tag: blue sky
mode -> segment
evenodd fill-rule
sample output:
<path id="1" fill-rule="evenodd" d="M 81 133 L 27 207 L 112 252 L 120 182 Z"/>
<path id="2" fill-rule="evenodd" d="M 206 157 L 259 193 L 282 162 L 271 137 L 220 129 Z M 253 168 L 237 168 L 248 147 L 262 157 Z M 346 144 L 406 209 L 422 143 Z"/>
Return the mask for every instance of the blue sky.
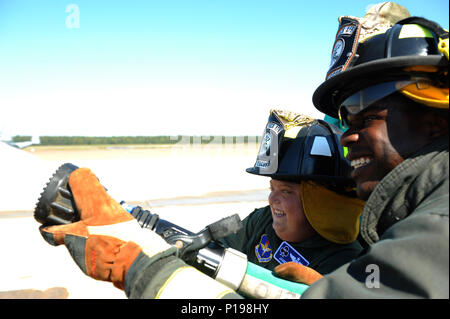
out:
<path id="1" fill-rule="evenodd" d="M 357 0 L 339 1 L 210 0 L 122 1 L 69 0 L 0 0 L 0 131 L 13 135 L 189 135 L 261 135 L 270 108 L 283 108 L 317 117 L 323 117 L 312 105 L 311 98 L 313 91 L 323 80 L 329 64 L 330 54 L 340 15 L 363 16 L 368 6 L 378 2 Z M 396 1 L 408 8 L 411 14 L 435 20 L 448 29 L 448 1 L 435 0 L 419 1 Z M 79 11 L 79 20 L 73 20 L 74 10 L 65 10 L 73 3 Z"/>

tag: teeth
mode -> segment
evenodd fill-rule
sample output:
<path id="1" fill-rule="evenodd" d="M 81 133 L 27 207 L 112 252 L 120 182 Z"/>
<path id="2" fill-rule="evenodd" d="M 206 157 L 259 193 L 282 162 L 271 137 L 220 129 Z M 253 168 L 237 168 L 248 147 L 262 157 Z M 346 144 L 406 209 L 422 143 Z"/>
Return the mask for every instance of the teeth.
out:
<path id="1" fill-rule="evenodd" d="M 273 212 L 275 216 L 280 217 L 286 216 L 285 215 L 285 213 L 284 212 L 279 210 L 273 209 L 272 212 Z"/>
<path id="2" fill-rule="evenodd" d="M 368 164 L 373 160 L 367 157 L 362 157 L 351 161 L 351 166 L 356 169 L 357 168 L 361 167 Z"/>

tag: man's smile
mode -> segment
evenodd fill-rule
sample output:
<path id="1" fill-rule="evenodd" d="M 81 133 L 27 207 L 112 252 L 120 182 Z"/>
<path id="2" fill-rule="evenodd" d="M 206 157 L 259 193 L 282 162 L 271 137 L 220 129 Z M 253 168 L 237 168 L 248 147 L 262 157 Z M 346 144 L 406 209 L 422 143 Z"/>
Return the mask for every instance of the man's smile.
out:
<path id="1" fill-rule="evenodd" d="M 362 157 L 351 160 L 351 166 L 355 169 L 359 168 L 368 164 L 372 162 L 372 158 L 365 156 L 363 157 Z"/>
<path id="2" fill-rule="evenodd" d="M 351 177 L 356 180 L 357 176 L 361 174 L 361 171 L 368 167 L 370 164 L 374 162 L 374 157 L 369 155 L 365 152 L 365 154 L 360 154 L 363 152 L 358 152 L 358 155 L 355 151 L 353 154 L 349 154 L 348 158 L 350 162 L 352 168 Z"/>

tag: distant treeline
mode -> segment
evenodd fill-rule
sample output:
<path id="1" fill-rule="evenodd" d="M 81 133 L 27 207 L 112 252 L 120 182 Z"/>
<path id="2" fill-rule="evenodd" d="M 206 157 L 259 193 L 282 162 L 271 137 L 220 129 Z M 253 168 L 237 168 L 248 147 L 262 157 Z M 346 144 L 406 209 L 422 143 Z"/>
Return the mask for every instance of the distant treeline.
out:
<path id="1" fill-rule="evenodd" d="M 24 136 L 16 135 L 11 138 L 11 141 L 16 143 L 20 142 L 24 142 L 31 141 L 32 137 L 30 136 Z"/>
<path id="2" fill-rule="evenodd" d="M 192 144 L 226 144 L 249 143 L 255 143 L 259 142 L 260 138 L 256 136 L 113 136 L 109 137 L 101 136 L 40 136 L 40 145 L 100 145 L 123 144 L 175 144 L 179 143 Z M 23 136 L 17 135 L 12 138 L 12 142 L 18 142 L 31 141 L 32 136 Z"/>

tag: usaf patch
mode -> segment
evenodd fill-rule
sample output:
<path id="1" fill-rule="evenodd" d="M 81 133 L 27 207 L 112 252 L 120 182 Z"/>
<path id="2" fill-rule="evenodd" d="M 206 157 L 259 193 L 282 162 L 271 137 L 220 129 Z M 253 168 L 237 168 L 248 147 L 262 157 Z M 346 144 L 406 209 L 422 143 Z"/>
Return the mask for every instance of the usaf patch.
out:
<path id="1" fill-rule="evenodd" d="M 277 250 L 274 255 L 275 260 L 281 264 L 292 261 L 301 264 L 305 266 L 309 266 L 309 261 L 308 261 L 297 251 L 289 244 L 285 241 L 283 241 Z"/>
<path id="2" fill-rule="evenodd" d="M 255 253 L 257 258 L 259 262 L 264 263 L 269 262 L 272 258 L 272 251 L 267 235 L 263 234 L 261 237 L 259 244 L 255 246 Z"/>

